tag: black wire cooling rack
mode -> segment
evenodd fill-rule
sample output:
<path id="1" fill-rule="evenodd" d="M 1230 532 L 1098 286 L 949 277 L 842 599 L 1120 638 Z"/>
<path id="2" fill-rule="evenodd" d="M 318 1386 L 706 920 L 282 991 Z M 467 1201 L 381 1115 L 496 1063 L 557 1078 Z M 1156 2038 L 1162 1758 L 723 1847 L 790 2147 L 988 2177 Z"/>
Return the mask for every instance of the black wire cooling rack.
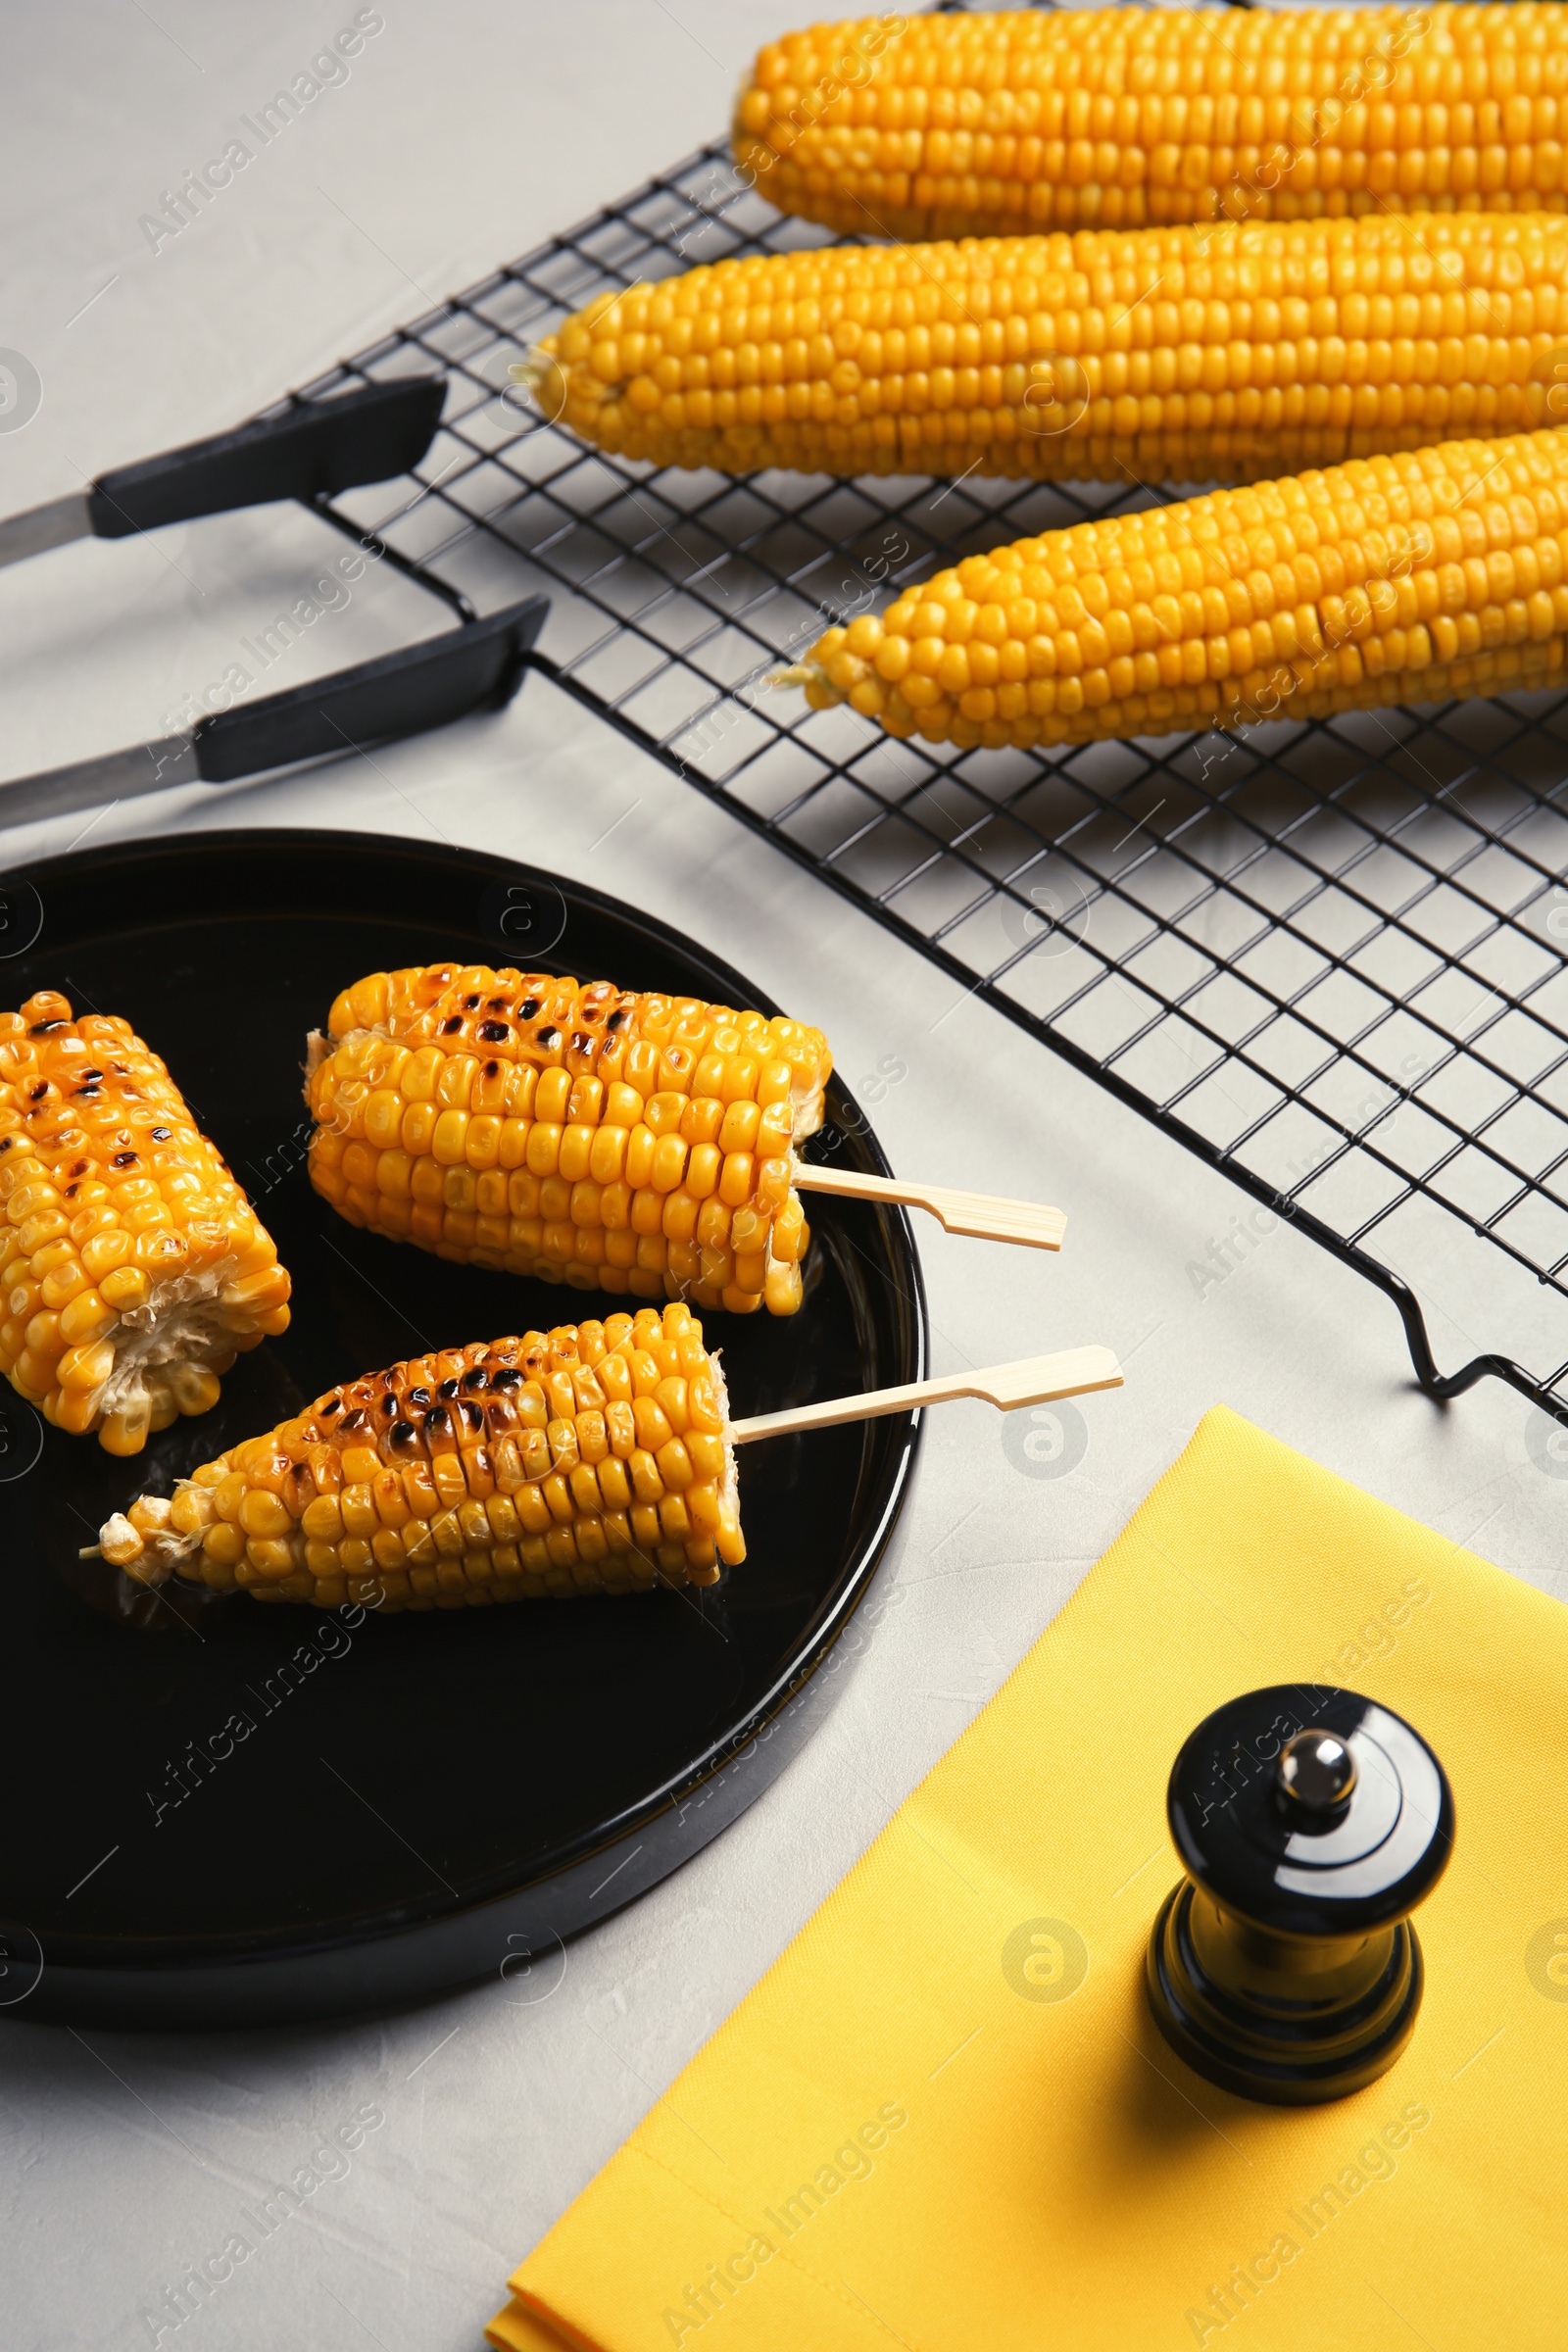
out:
<path id="1" fill-rule="evenodd" d="M 554 600 L 536 666 L 949 974 L 957 993 L 982 999 L 1380 1288 L 1398 1308 L 1421 1388 L 1447 1398 L 1492 1373 L 1568 1422 L 1568 920 L 1567 698 L 1523 697 L 1198 737 L 1038 752 L 959 752 L 890 740 L 846 709 L 816 714 L 763 682 L 776 662 L 905 578 L 1043 528 L 1151 502 L 1146 489 L 652 470 L 604 458 L 509 397 L 509 364 L 594 295 L 725 257 L 827 242 L 827 232 L 780 217 L 737 181 L 717 144 L 307 386 L 309 396 L 435 365 L 451 380 L 444 423 L 416 477 L 318 507 L 341 529 L 378 534 L 388 559 L 467 620 L 539 586 Z M 1192 1262 L 1199 1292 L 1236 1260 L 1262 1224 L 1254 1207 Z"/>

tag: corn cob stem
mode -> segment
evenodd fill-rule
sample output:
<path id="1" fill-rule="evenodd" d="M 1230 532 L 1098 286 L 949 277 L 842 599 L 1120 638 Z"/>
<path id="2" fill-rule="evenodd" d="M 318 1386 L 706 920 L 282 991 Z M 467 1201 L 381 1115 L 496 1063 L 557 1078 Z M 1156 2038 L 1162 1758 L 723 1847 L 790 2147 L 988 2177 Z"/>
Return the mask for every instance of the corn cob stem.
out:
<path id="1" fill-rule="evenodd" d="M 140 1451 L 150 1432 L 212 1407 L 234 1356 L 288 1326 L 290 1283 L 272 1243 L 213 1145 L 200 1133 L 165 1065 L 120 1017 L 92 1014 L 76 1019 L 65 996 L 40 991 L 0 1022 L 0 1369 L 52 1423 L 75 1435 L 96 1431 L 105 1449 L 122 1455 Z"/>
<path id="2" fill-rule="evenodd" d="M 853 233 L 922 239 L 1034 227 L 1135 226 L 1225 217 L 1280 220 L 1416 209 L 1564 210 L 1563 139 L 1568 126 L 1568 13 L 1557 3 L 1458 7 L 1442 0 L 1426 10 L 1022 10 L 1000 14 L 956 12 L 818 24 L 764 47 L 737 106 L 733 141 L 739 175 L 780 209 Z"/>
<path id="3" fill-rule="evenodd" d="M 794 1175 L 797 1190 L 918 1207 L 933 1215 L 952 1234 L 1055 1250 L 1062 1246 L 1066 1221 L 1063 1211 L 1041 1204 L 988 1196 L 951 1188 L 920 1186 L 857 1171 L 799 1161 Z"/>
<path id="4" fill-rule="evenodd" d="M 1317 716 L 1362 708 L 1560 686 L 1568 673 L 1568 432 L 1549 430 L 1492 442 L 1451 443 L 1077 526 L 972 559 L 907 591 L 884 613 L 830 630 L 780 682 L 803 681 L 814 709 L 847 701 L 894 734 L 961 746 L 1049 745 Z"/>
<path id="5" fill-rule="evenodd" d="M 552 337 L 528 349 L 523 360 L 510 365 L 508 378 L 534 406 L 550 423 L 561 421 L 567 396 L 567 378 L 557 363 L 554 348 L 557 338 Z"/>
<path id="6" fill-rule="evenodd" d="M 979 1398 L 1004 1411 L 1123 1386 L 1123 1376 L 1112 1349 L 1101 1347 L 1087 1347 L 961 1374 L 954 1374 L 731 1422 L 728 1434 L 733 1445 L 807 1432 L 925 1407 L 961 1398 Z"/>
<path id="7" fill-rule="evenodd" d="M 768 466 L 839 473 L 970 473 L 1040 479 L 1238 480 L 1432 442 L 1446 434 L 1539 428 L 1568 416 L 1568 223 L 1556 216 L 1379 216 L 1367 219 L 988 239 L 911 249 L 854 247 L 732 261 L 595 301 L 514 369 L 546 416 L 606 451 L 651 464 L 746 471 Z"/>

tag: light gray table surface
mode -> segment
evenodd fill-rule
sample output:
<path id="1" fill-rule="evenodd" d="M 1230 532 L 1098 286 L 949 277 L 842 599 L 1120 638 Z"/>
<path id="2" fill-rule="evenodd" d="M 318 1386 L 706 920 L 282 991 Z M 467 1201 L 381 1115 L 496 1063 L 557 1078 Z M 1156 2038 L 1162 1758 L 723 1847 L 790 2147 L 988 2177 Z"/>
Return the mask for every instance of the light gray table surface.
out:
<path id="1" fill-rule="evenodd" d="M 181 2352 L 363 2344 L 393 2352 L 472 2352 L 509 2273 L 743 1995 L 1031 1644 L 1216 1400 L 1547 1592 L 1559 1588 L 1563 1494 L 1520 1397 L 1491 1383 L 1443 1411 L 1414 1392 L 1395 1312 L 1375 1292 L 1286 1229 L 1272 1231 L 1220 1282 L 1197 1272 L 1244 1198 L 1040 1049 L 544 682 L 533 679 L 508 710 L 363 759 L 218 794 L 203 786 L 14 831 L 0 847 L 6 866 L 70 846 L 206 826 L 330 825 L 475 845 L 561 869 L 687 928 L 830 1035 L 852 1088 L 888 1056 L 906 1069 L 874 1114 L 898 1169 L 1058 1201 L 1072 1221 L 1059 1260 L 949 1238 L 918 1219 L 938 1370 L 1091 1340 L 1123 1351 L 1127 1388 L 1083 1405 L 1088 1451 L 1065 1476 L 1025 1475 L 979 1403 L 931 1416 L 896 1591 L 816 1739 L 738 1824 L 656 1891 L 570 1947 L 543 2000 L 496 1981 L 386 2021 L 184 2038 L 70 2032 L 8 2018 L 0 2028 L 0 2346 L 6 2352 L 84 2352 L 178 2341 Z M 263 12 L 183 0 L 14 0 L 0 37 L 0 345 L 25 354 L 43 386 L 37 415 L 0 437 L 0 514 L 66 492 L 104 468 L 227 424 L 697 147 L 722 124 L 743 64 L 792 13 L 760 0 L 582 0 L 574 7 L 385 0 L 360 57 L 196 221 L 153 249 L 141 220 L 357 12 L 285 0 Z M 0 773 L 16 774 L 145 738 L 313 577 L 321 540 L 294 510 L 267 510 L 114 545 L 78 545 L 0 575 Z M 175 2333 L 142 2315 L 363 2105 L 385 2117 L 348 2163 Z M 362 595 L 291 651 L 291 683 L 429 631 L 427 602 L 393 578 L 368 575 Z M 1427 1302 L 1445 1362 L 1473 1351 L 1442 1290 Z M 10 1803 L 48 1758 L 9 1758 Z"/>

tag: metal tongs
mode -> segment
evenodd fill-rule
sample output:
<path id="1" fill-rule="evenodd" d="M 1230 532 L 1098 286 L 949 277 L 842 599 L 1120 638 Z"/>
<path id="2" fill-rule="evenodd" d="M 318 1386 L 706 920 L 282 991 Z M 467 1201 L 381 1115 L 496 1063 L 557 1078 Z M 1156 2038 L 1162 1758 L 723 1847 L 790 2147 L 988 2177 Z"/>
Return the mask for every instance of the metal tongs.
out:
<path id="1" fill-rule="evenodd" d="M 198 781 L 220 785 L 293 763 L 421 732 L 480 709 L 501 707 L 516 692 L 549 604 L 534 595 L 478 621 L 463 607 L 464 625 L 389 655 L 200 719 L 190 730 L 54 769 L 0 781 L 0 828 Z M 447 384 L 421 375 L 303 402 L 275 416 L 104 474 L 88 487 L 0 521 L 0 567 L 84 537 L 122 538 L 166 524 L 286 499 L 311 503 L 332 493 L 411 472 L 425 455 L 440 419 Z"/>
<path id="2" fill-rule="evenodd" d="M 111 471 L 79 490 L 0 521 L 0 567 L 85 537 L 117 540 L 167 524 L 285 499 L 305 500 L 409 472 L 424 457 L 439 421 L 447 386 L 441 378 L 420 376 L 384 382 L 319 400 L 300 402 L 284 413 Z"/>

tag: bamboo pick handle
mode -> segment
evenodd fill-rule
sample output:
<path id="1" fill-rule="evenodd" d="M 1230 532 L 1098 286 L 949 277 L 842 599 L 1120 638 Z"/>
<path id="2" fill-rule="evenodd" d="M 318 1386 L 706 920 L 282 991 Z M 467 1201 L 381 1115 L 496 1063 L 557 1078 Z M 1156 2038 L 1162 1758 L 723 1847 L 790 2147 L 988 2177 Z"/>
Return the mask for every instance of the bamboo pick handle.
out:
<path id="1" fill-rule="evenodd" d="M 965 1397 L 980 1397 L 1003 1411 L 1121 1386 L 1124 1379 L 1113 1351 L 1105 1347 L 1089 1347 L 791 1408 L 731 1423 L 728 1435 L 737 1444 L 829 1427 Z"/>
<path id="2" fill-rule="evenodd" d="M 1060 1249 L 1066 1222 L 1065 1213 L 1054 1207 L 951 1188 L 918 1185 L 846 1169 L 831 1168 L 815 1163 L 799 1163 L 793 1176 L 796 1189 L 916 1206 L 929 1211 L 950 1233 L 1050 1250 Z"/>

